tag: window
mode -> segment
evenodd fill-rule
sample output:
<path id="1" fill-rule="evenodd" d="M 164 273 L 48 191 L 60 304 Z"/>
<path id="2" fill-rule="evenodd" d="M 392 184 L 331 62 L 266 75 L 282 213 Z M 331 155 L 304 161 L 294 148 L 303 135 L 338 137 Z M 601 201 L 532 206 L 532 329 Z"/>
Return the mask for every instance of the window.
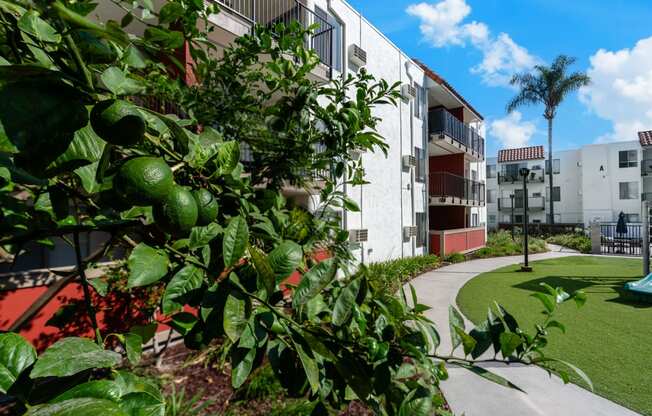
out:
<path id="1" fill-rule="evenodd" d="M 416 222 L 417 230 L 416 243 L 416 247 L 422 247 L 426 246 L 426 243 L 428 232 L 426 220 L 426 213 L 416 213 Z"/>
<path id="2" fill-rule="evenodd" d="M 533 192 L 531 196 L 534 197 L 540 197 L 542 196 L 540 192 L 535 192 L 534 194 Z"/>
<path id="3" fill-rule="evenodd" d="M 426 171 L 427 155 L 425 150 L 417 147 L 415 147 L 414 152 L 416 159 L 415 180 L 416 182 L 425 183 L 426 181 Z"/>
<path id="4" fill-rule="evenodd" d="M 320 28 L 317 28 L 316 32 L 317 34 L 315 38 L 315 49 L 321 58 L 331 58 L 332 66 L 334 70 L 342 72 L 343 48 L 342 25 L 340 21 L 319 7 L 315 7 L 315 14 L 324 19 L 334 28 L 329 36 L 326 31 L 323 34 L 319 35 Z M 318 38 L 328 36 L 332 39 L 332 50 L 330 51 L 331 57 L 327 56 L 327 52 L 319 49 L 325 49 L 325 47 L 320 45 L 325 41 L 320 41 Z"/>
<path id="5" fill-rule="evenodd" d="M 471 227 L 478 227 L 479 223 L 479 217 L 477 213 L 473 213 L 471 216 Z"/>
<path id="6" fill-rule="evenodd" d="M 540 224 L 541 222 L 541 220 L 539 219 L 533 219 L 532 222 L 534 224 Z"/>
<path id="7" fill-rule="evenodd" d="M 553 174 L 559 174 L 560 172 L 560 159 L 553 159 Z M 546 168 L 545 169 L 546 174 L 550 173 L 549 172 L 550 165 L 550 161 L 546 159 L 545 164 Z"/>
<path id="8" fill-rule="evenodd" d="M 486 166 L 487 172 L 487 179 L 494 178 L 496 178 L 496 165 L 488 165 Z"/>
<path id="9" fill-rule="evenodd" d="M 492 224 L 495 224 L 496 222 L 496 215 L 488 215 L 488 222 Z"/>
<path id="10" fill-rule="evenodd" d="M 416 96 L 413 101 L 414 109 L 414 117 L 421 119 L 425 119 L 425 113 L 426 115 L 425 107 L 426 109 L 427 92 L 426 88 L 420 86 L 416 84 L 413 85 L 416 89 Z"/>
<path id="11" fill-rule="evenodd" d="M 627 150 L 623 151 L 619 151 L 619 168 L 623 168 L 638 167 L 638 156 L 636 150 Z"/>
<path id="12" fill-rule="evenodd" d="M 496 203 L 496 190 L 495 190 L 491 189 L 493 190 L 487 190 L 487 203 Z"/>
<path id="13" fill-rule="evenodd" d="M 560 188 L 561 187 L 555 186 L 553 188 L 553 199 L 551 199 L 555 202 L 557 202 L 561 201 Z M 550 197 L 550 188 L 548 187 L 546 187 L 546 199 L 549 199 Z"/>
<path id="14" fill-rule="evenodd" d="M 638 182 L 619 182 L 619 199 L 623 200 L 634 199 L 638 199 Z"/>
<path id="15" fill-rule="evenodd" d="M 523 215 L 515 215 L 514 218 L 514 223 L 517 224 L 522 224 L 524 219 Z"/>
<path id="16" fill-rule="evenodd" d="M 530 170 L 535 171 L 542 170 L 542 169 L 541 165 L 532 165 L 530 169 Z"/>

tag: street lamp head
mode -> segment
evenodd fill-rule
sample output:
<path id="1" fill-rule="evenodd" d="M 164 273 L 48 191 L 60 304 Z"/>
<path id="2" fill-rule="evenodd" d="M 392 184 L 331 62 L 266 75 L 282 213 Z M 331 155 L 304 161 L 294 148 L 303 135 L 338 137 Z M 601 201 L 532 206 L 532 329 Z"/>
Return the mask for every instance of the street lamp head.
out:
<path id="1" fill-rule="evenodd" d="M 530 171 L 531 170 L 525 167 L 524 168 L 520 168 L 519 172 L 521 176 L 525 177 L 529 175 Z"/>

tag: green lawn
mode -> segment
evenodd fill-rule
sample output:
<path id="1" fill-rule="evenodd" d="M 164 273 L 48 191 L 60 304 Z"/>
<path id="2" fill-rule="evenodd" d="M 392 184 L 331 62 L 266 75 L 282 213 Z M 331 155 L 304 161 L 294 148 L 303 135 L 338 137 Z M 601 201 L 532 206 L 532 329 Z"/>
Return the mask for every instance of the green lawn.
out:
<path id="1" fill-rule="evenodd" d="M 531 263 L 535 271 L 529 274 L 517 272 L 518 266 L 512 266 L 485 273 L 470 281 L 463 287 L 457 298 L 457 303 L 466 316 L 476 323 L 485 317 L 488 306 L 495 300 L 500 303 L 520 321 L 522 327 L 529 329 L 540 316 L 541 306 L 538 300 L 527 295 L 535 291 L 540 291 L 539 283 L 545 282 L 554 287 L 561 286 L 569 292 L 582 289 L 588 294 L 588 300 L 585 306 L 579 310 L 573 302 L 562 305 L 558 317 L 567 329 L 566 336 L 554 330 L 546 354 L 574 363 L 584 370 L 592 380 L 597 393 L 645 415 L 652 416 L 652 304 L 641 303 L 623 290 L 623 283 L 640 278 L 642 271 L 641 261 L 636 259 L 601 258 L 595 257 L 568 257 Z"/>

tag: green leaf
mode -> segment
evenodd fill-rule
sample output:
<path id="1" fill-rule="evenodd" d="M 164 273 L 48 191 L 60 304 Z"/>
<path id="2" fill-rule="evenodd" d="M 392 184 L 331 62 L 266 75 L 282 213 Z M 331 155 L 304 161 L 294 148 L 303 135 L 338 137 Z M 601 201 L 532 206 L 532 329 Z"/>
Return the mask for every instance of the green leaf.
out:
<path id="1" fill-rule="evenodd" d="M 405 398 L 401 404 L 398 414 L 400 416 L 432 416 L 432 407 L 433 401 L 431 392 L 423 387 L 420 387 L 415 390 L 411 391 Z"/>
<path id="2" fill-rule="evenodd" d="M 136 325 L 130 328 L 130 333 L 139 335 L 142 339 L 142 343 L 145 344 L 151 340 L 155 336 L 158 325 L 157 323 L 153 323 L 145 325 Z"/>
<path id="3" fill-rule="evenodd" d="M 361 211 L 359 206 L 354 200 L 350 198 L 345 196 L 344 198 L 343 196 L 343 205 L 346 210 L 353 212 L 357 212 Z"/>
<path id="4" fill-rule="evenodd" d="M 121 399 L 119 405 L 126 414 L 130 416 L 165 416 L 165 401 L 162 399 L 158 399 L 149 394 L 140 392 L 125 394 Z"/>
<path id="5" fill-rule="evenodd" d="M 182 47 L 184 43 L 184 38 L 183 33 L 176 31 L 171 31 L 156 27 L 149 27 L 145 30 L 144 35 L 145 39 L 151 42 L 156 43 L 162 47 L 168 49 L 177 49 Z"/>
<path id="6" fill-rule="evenodd" d="M 221 134 L 210 127 L 206 127 L 204 131 L 197 137 L 191 136 L 190 150 L 188 154 L 184 159 L 188 162 L 191 167 L 196 168 L 203 168 L 211 159 L 217 155 L 223 142 L 223 138 Z"/>
<path id="7" fill-rule="evenodd" d="M 462 344 L 465 355 L 469 355 L 473 351 L 477 344 L 477 341 L 463 330 L 455 324 L 454 329 L 457 334 L 461 339 Z"/>
<path id="8" fill-rule="evenodd" d="M 587 297 L 586 293 L 582 290 L 577 290 L 579 291 L 574 292 L 572 296 L 572 297 L 576 304 L 578 308 L 582 307 L 586 302 L 587 301 Z"/>
<path id="9" fill-rule="evenodd" d="M 159 14 L 159 20 L 161 24 L 166 24 L 171 23 L 183 17 L 185 12 L 184 7 L 179 3 L 175 3 L 171 2 L 166 4 L 160 9 Z"/>
<path id="10" fill-rule="evenodd" d="M 132 251 L 128 259 L 128 266 L 130 273 L 128 280 L 128 287 L 130 288 L 149 285 L 158 281 L 167 274 L 169 260 L 166 253 L 160 250 L 157 250 L 143 243 L 139 243 Z"/>
<path id="11" fill-rule="evenodd" d="M 501 333 L 499 338 L 501 347 L 501 352 L 504 358 L 510 357 L 513 352 L 522 344 L 522 340 L 520 336 L 512 332 L 505 332 Z"/>
<path id="12" fill-rule="evenodd" d="M 225 234 L 223 240 L 223 255 L 225 267 L 230 267 L 232 266 L 243 257 L 249 238 L 249 230 L 245 219 L 240 216 L 238 216 L 231 219 L 225 231 Z"/>
<path id="13" fill-rule="evenodd" d="M 269 262 L 268 259 L 261 250 L 254 246 L 250 246 L 248 250 L 254 267 L 258 275 L 259 279 L 263 284 L 267 295 L 270 296 L 274 292 L 275 284 L 275 275 Z"/>
<path id="14" fill-rule="evenodd" d="M 44 20 L 40 18 L 36 11 L 31 10 L 21 16 L 17 23 L 19 29 L 28 34 L 43 42 L 54 43 L 59 43 L 61 40 L 61 35 L 57 33 L 57 31 Z"/>
<path id="15" fill-rule="evenodd" d="M 91 398 L 78 398 L 67 400 L 60 402 L 35 406 L 30 408 L 24 416 L 86 416 L 91 415 L 114 416 L 130 416 L 120 408 L 118 404 L 108 400 Z"/>
<path id="16" fill-rule="evenodd" d="M 587 377 L 586 373 L 576 366 L 570 363 L 563 360 L 556 359 L 552 358 L 554 359 L 547 359 L 544 361 L 550 361 L 559 363 L 569 368 L 576 374 L 588 385 L 592 392 L 594 389 L 594 387 L 592 382 L 588 376 Z"/>
<path id="17" fill-rule="evenodd" d="M 65 152 L 73 140 L 75 132 L 88 124 L 88 112 L 83 103 L 83 96 L 78 91 L 57 79 L 53 79 L 56 75 L 43 74 L 39 77 L 30 78 L 31 70 L 14 66 L 0 66 L 0 152 L 18 153 L 14 160 L 16 167 L 27 170 L 29 173 L 40 176 L 52 162 Z"/>
<path id="18" fill-rule="evenodd" d="M 506 379 L 481 367 L 470 365 L 464 363 L 456 362 L 456 364 L 466 369 L 483 378 L 500 385 L 506 387 L 514 389 L 524 393 L 526 392 Z"/>
<path id="19" fill-rule="evenodd" d="M 344 325 L 350 317 L 357 297 L 360 289 L 361 279 L 358 278 L 349 283 L 341 292 L 337 299 L 333 308 L 332 319 L 333 324 L 337 326 Z"/>
<path id="20" fill-rule="evenodd" d="M 212 223 L 206 226 L 197 227 L 193 227 L 190 234 L 189 249 L 194 250 L 208 244 L 220 234 L 223 232 L 222 227 L 216 223 Z"/>
<path id="21" fill-rule="evenodd" d="M 449 325 L 452 344 L 452 349 L 455 350 L 462 342 L 462 338 L 459 334 L 455 328 L 461 328 L 463 332 L 465 328 L 464 320 L 461 314 L 457 310 L 454 306 L 450 305 L 449 308 Z"/>
<path id="22" fill-rule="evenodd" d="M 303 337 L 296 331 L 292 330 L 292 341 L 299 357 L 312 390 L 313 394 L 317 394 L 320 388 L 319 377 L 319 369 L 309 346 Z"/>
<path id="23" fill-rule="evenodd" d="M 56 377 L 63 377 L 73 375 L 85 370 L 93 368 L 105 368 L 112 367 L 120 363 L 121 357 L 118 353 L 105 350 L 101 347 L 89 339 L 73 337 L 69 337 L 58 341 L 47 349 L 37 360 L 30 374 L 32 378 L 55 376 Z"/>
<path id="24" fill-rule="evenodd" d="M 194 290 L 201 288 L 205 275 L 205 271 L 189 263 L 176 273 L 167 285 L 162 301 L 162 312 L 166 315 L 182 309 L 183 304 L 175 301 Z"/>
<path id="25" fill-rule="evenodd" d="M 565 327 L 561 322 L 554 320 L 550 320 L 546 325 L 546 329 L 549 328 L 557 328 L 563 333 L 567 332 L 566 331 Z"/>
<path id="26" fill-rule="evenodd" d="M 269 253 L 268 258 L 269 263 L 276 275 L 276 283 L 280 282 L 292 274 L 299 266 L 303 260 L 303 251 L 300 245 L 293 241 L 284 241 L 277 246 Z"/>
<path id="27" fill-rule="evenodd" d="M 140 360 L 142 353 L 142 348 L 143 340 L 141 336 L 137 334 L 132 333 L 124 334 L 124 345 L 127 357 L 127 358 L 132 365 L 136 365 Z"/>
<path id="28" fill-rule="evenodd" d="M 215 161 L 220 175 L 226 175 L 231 173 L 237 166 L 240 160 L 240 149 L 238 141 L 229 141 L 221 144 L 217 153 Z"/>
<path id="29" fill-rule="evenodd" d="M 109 283 L 106 281 L 100 278 L 93 278 L 88 281 L 88 282 L 96 291 L 101 297 L 104 297 L 108 293 Z"/>
<path id="30" fill-rule="evenodd" d="M 233 388 L 238 388 L 242 386 L 247 379 L 252 369 L 254 360 L 256 356 L 256 348 L 247 349 L 239 348 L 234 348 L 231 356 L 232 370 L 231 376 Z"/>
<path id="31" fill-rule="evenodd" d="M 36 352 L 33 346 L 20 335 L 13 333 L 0 334 L 0 393 L 6 393 L 11 387 L 22 372 L 27 368 L 33 364 L 36 359 Z"/>
<path id="32" fill-rule="evenodd" d="M 295 307 L 306 304 L 311 299 L 322 291 L 335 277 L 337 270 L 337 264 L 333 258 L 329 258 L 319 263 L 309 270 L 302 278 L 298 286 L 293 294 L 293 303 Z"/>
<path id="33" fill-rule="evenodd" d="M 72 399 L 81 398 L 89 398 L 109 400 L 115 402 L 119 401 L 121 394 L 119 386 L 112 380 L 94 380 L 75 386 L 56 397 L 49 403 L 57 403 Z"/>
<path id="34" fill-rule="evenodd" d="M 64 153 L 57 158 L 48 168 L 46 174 L 51 175 L 61 172 L 72 171 L 76 169 L 99 161 L 102 155 L 106 143 L 98 136 L 95 133 L 90 124 L 75 132 L 73 140 Z M 95 179 L 94 172 L 92 178 Z"/>
<path id="35" fill-rule="evenodd" d="M 134 95 L 144 93 L 145 86 L 140 82 L 132 78 L 130 78 L 120 69 L 116 67 L 108 67 L 100 76 L 100 78 L 105 87 L 115 95 Z"/>
<path id="36" fill-rule="evenodd" d="M 234 342 L 235 342 L 239 339 L 247 324 L 248 319 L 247 312 L 247 305 L 246 300 L 240 292 L 232 290 L 227 297 L 224 309 L 223 324 L 224 330 L 228 337 Z"/>
<path id="37" fill-rule="evenodd" d="M 187 312 L 181 312 L 172 316 L 169 325 L 182 335 L 184 336 L 188 334 L 192 329 L 198 321 L 197 317 L 191 313 Z"/>
<path id="38" fill-rule="evenodd" d="M 543 305 L 547 311 L 549 313 L 553 312 L 555 308 L 555 306 L 554 302 L 551 297 L 545 294 L 540 292 L 537 292 L 530 295 L 531 296 L 537 298 Z"/>

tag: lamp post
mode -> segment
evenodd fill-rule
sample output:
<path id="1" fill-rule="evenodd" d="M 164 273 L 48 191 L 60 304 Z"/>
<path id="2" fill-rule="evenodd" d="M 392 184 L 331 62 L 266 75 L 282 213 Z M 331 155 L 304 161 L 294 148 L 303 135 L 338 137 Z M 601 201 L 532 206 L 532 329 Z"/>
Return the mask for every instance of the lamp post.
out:
<path id="1" fill-rule="evenodd" d="M 514 227 L 514 200 L 515 196 L 514 194 L 510 194 L 511 206 L 511 216 L 510 220 L 511 226 L 511 237 L 513 241 L 515 240 Z"/>
<path id="2" fill-rule="evenodd" d="M 528 237 L 528 202 L 527 181 L 530 171 L 527 167 L 519 169 L 519 173 L 523 178 L 523 207 L 524 211 L 523 220 L 523 236 L 524 264 L 521 268 L 521 272 L 531 272 L 532 268 L 529 266 L 528 257 L 529 252 Z"/>

